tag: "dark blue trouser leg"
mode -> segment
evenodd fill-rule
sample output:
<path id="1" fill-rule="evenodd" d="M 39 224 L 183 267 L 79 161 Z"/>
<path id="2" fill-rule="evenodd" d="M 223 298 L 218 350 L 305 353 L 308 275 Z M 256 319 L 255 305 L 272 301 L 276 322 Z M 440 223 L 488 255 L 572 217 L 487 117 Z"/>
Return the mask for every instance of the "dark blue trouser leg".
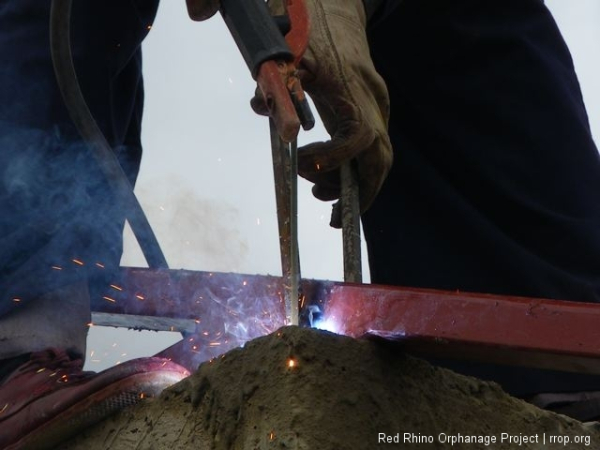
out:
<path id="1" fill-rule="evenodd" d="M 35 300 L 42 294 L 73 284 L 90 282 L 94 285 L 110 279 L 110 269 L 118 266 L 122 248 L 121 235 L 125 217 L 87 147 L 80 139 L 70 120 L 54 78 L 49 45 L 49 1 L 22 0 L 18 2 L 4 2 L 0 9 L 0 212 L 0 357 L 10 356 L 15 339 L 22 340 L 22 330 L 12 330 L 6 325 L 11 315 L 28 313 L 40 307 Z M 73 2 L 72 25 L 72 41 L 75 63 L 81 86 L 91 111 L 110 144 L 114 147 L 131 181 L 135 181 L 141 157 L 140 128 L 143 100 L 140 45 L 156 12 L 157 1 L 114 0 L 106 1 Z M 72 324 L 74 317 L 84 317 L 78 310 L 86 308 L 89 317 L 89 304 L 82 300 L 81 305 L 74 301 L 57 304 L 55 309 L 65 309 L 62 318 L 38 333 L 36 323 L 31 323 L 31 334 L 37 334 L 49 345 L 55 344 L 53 336 Z"/>
<path id="2" fill-rule="evenodd" d="M 592 137 L 570 54 L 549 12 L 540 0 L 405 0 L 389 17 L 369 30 L 374 62 L 389 86 L 391 101 L 390 135 L 395 149 L 395 164 L 375 204 L 363 217 L 373 283 L 595 302 L 600 300 L 600 159 Z M 529 384 L 518 378 L 515 389 L 535 390 L 556 387 L 549 375 L 534 374 Z M 577 383 L 567 382 L 569 389 Z"/>

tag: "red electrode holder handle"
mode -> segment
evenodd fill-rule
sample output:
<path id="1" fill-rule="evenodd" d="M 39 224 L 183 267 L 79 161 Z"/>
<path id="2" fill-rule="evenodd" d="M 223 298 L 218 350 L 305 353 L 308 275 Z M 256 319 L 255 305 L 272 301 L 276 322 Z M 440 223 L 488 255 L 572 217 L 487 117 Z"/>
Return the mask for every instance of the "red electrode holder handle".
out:
<path id="1" fill-rule="evenodd" d="M 287 15 L 285 19 L 272 17 L 264 0 L 221 0 L 221 14 L 245 60 L 247 65 L 261 92 L 269 115 L 273 120 L 280 136 L 283 141 L 290 142 L 296 138 L 301 125 L 305 130 L 311 129 L 315 122 L 299 78 L 297 67 L 308 44 L 309 22 L 307 9 L 303 0 L 285 0 Z"/>

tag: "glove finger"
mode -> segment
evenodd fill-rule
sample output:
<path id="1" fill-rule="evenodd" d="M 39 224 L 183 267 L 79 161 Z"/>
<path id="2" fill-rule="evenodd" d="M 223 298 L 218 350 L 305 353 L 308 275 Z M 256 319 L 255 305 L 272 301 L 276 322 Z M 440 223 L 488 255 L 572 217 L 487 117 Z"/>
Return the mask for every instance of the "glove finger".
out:
<path id="1" fill-rule="evenodd" d="M 330 226 L 333 228 L 338 229 L 342 229 L 343 227 L 341 202 L 339 201 L 332 206 L 332 210 L 330 218 Z"/>
<path id="2" fill-rule="evenodd" d="M 361 213 L 365 212 L 372 204 L 388 174 L 393 161 L 393 152 L 387 135 L 383 135 L 374 141 L 372 145 L 366 149 L 357 156 L 358 177 Z M 339 170 L 333 170 L 329 171 L 321 170 L 302 172 L 301 176 L 314 184 L 312 191 L 314 196 L 320 200 L 327 201 L 335 200 L 340 197 L 341 189 L 341 184 Z M 299 158 L 301 153 L 299 150 Z"/>
<path id="3" fill-rule="evenodd" d="M 329 172 L 322 171 L 310 172 L 303 174 L 304 173 L 299 173 L 302 177 L 314 184 L 313 189 L 313 194 L 318 198 L 325 201 L 334 199 L 339 197 L 340 185 L 340 178 L 338 170 L 328 171 Z"/>
<path id="4" fill-rule="evenodd" d="M 202 21 L 207 19 L 211 17 L 219 10 L 220 6 L 220 0 L 186 0 L 186 3 L 189 17 L 195 21 Z"/>
<path id="5" fill-rule="evenodd" d="M 250 99 L 250 105 L 254 112 L 259 115 L 265 116 L 269 116 L 269 110 L 259 87 L 257 86 L 255 90 L 254 96 Z"/>
<path id="6" fill-rule="evenodd" d="M 299 148 L 298 160 L 299 171 L 302 175 L 319 171 L 328 172 L 339 168 L 344 162 L 352 159 L 359 153 L 371 145 L 375 137 L 372 129 L 359 119 L 363 116 L 346 98 L 332 94 L 328 97 L 317 94 L 311 96 L 327 132 L 331 137 L 329 141 L 314 142 Z"/>
<path id="7" fill-rule="evenodd" d="M 339 187 L 335 187 L 331 188 L 323 185 L 315 184 L 312 189 L 312 194 L 313 192 L 314 197 L 322 201 L 332 201 L 338 199 L 340 196 L 340 191 Z"/>
<path id="8" fill-rule="evenodd" d="M 298 165 L 299 173 L 304 177 L 310 179 L 310 175 L 336 170 L 345 162 L 354 158 L 363 150 L 369 147 L 372 142 L 370 139 L 363 139 L 362 133 L 353 132 L 351 129 L 356 128 L 357 124 L 349 124 L 347 120 L 340 130 L 338 130 L 331 140 L 323 142 L 314 142 L 300 148 L 298 154 Z"/>

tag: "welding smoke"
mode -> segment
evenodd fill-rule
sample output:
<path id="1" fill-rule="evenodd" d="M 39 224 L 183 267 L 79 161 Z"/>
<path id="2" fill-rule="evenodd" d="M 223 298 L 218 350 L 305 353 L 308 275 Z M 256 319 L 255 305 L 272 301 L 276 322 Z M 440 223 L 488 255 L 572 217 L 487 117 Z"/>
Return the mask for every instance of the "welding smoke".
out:
<path id="1" fill-rule="evenodd" d="M 248 253 L 248 245 L 238 232 L 241 226 L 237 209 L 229 205 L 206 198 L 199 197 L 190 187 L 182 185 L 182 181 L 173 175 L 160 179 L 155 179 L 145 184 L 150 187 L 139 188 L 136 192 L 160 243 L 170 267 L 197 270 L 229 272 L 238 272 Z M 124 245 L 124 254 L 121 262 L 123 266 L 141 266 L 145 265 L 136 243 L 128 233 Z"/>
<path id="2" fill-rule="evenodd" d="M 121 239 L 124 216 L 102 174 L 92 163 L 90 152 L 83 143 L 77 143 L 57 128 L 51 133 L 25 127 L 18 127 L 11 123 L 0 122 L 0 146 L 3 150 L 0 160 L 0 204 L 3 214 L 0 225 L 1 296 L 0 315 L 15 307 L 15 299 L 26 302 L 48 291 L 91 277 L 103 278 L 110 268 L 115 269 L 121 253 Z M 96 262 L 102 263 L 102 267 L 96 266 Z"/>

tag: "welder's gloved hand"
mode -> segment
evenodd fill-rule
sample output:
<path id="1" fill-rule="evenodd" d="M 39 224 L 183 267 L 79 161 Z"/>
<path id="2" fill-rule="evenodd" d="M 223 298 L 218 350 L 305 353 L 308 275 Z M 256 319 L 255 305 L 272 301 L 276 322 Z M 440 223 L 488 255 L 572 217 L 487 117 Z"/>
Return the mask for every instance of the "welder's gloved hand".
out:
<path id="1" fill-rule="evenodd" d="M 393 154 L 387 131 L 389 112 L 389 97 L 385 83 L 375 69 L 370 56 L 365 30 L 367 18 L 362 0 L 305 0 L 311 20 L 311 30 L 309 44 L 301 63 L 300 76 L 303 87 L 312 99 L 331 139 L 326 142 L 314 142 L 299 149 L 299 174 L 314 183 L 313 194 L 321 200 L 334 200 L 340 197 L 340 185 L 339 168 L 345 162 L 356 158 L 359 176 L 361 213 L 369 208 L 380 189 L 392 164 Z M 269 0 L 268 5 L 274 15 L 284 14 L 283 0 Z M 257 113 L 264 113 L 264 109 L 254 108 Z M 257 106 L 256 97 L 252 103 Z"/>
<path id="2" fill-rule="evenodd" d="M 220 0 L 186 0 L 187 8 L 189 16 L 192 20 L 197 21 L 202 21 L 207 19 L 211 17 L 219 10 L 220 4 Z"/>

